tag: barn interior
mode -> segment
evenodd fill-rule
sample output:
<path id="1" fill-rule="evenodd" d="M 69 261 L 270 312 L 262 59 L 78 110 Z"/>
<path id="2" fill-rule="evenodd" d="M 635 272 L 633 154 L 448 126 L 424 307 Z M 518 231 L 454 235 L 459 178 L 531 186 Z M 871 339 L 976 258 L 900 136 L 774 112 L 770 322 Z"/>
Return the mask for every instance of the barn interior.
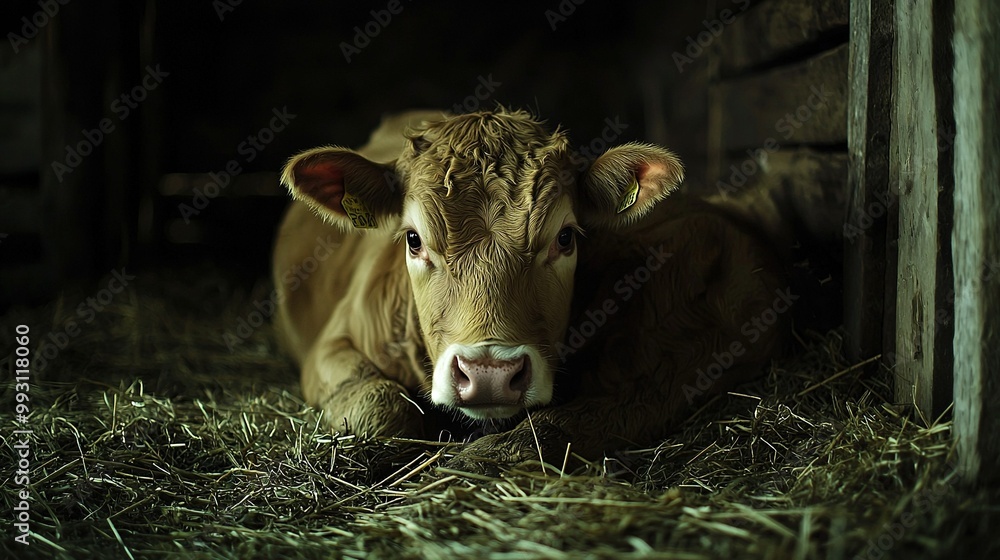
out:
<path id="1" fill-rule="evenodd" d="M 344 557 L 629 556 L 844 558 L 996 552 L 996 490 L 963 483 L 956 468 L 949 371 L 910 398 L 897 379 L 888 290 L 873 305 L 869 289 L 872 262 L 887 262 L 852 242 L 879 234 L 883 252 L 897 226 L 887 207 L 854 230 L 845 229 L 851 194 L 851 57 L 858 1 L 738 0 L 616 3 L 599 0 L 520 1 L 476 6 L 460 2 L 275 3 L 213 2 L 18 0 L 0 7 L 7 40 L 0 50 L 0 295 L 3 371 L 13 372 L 17 325 L 30 326 L 32 448 L 29 547 L 5 537 L 9 557 L 150 557 L 171 551 L 211 557 Z M 461 444 L 362 439 L 326 432 L 300 396 L 294 365 L 282 353 L 259 303 L 270 290 L 270 254 L 275 230 L 289 199 L 277 176 L 289 155 L 323 144 L 359 147 L 384 115 L 414 107 L 472 111 L 500 106 L 525 109 L 566 130 L 582 152 L 597 154 L 614 144 L 640 140 L 668 146 L 686 163 L 686 193 L 774 210 L 785 220 L 788 274 L 807 303 L 794 309 L 795 348 L 752 385 L 709 403 L 659 446 L 607 458 L 571 473 L 513 470 L 491 478 L 434 469 Z M 2 406 L 13 409 L 18 391 L 10 373 L 0 388 Z M 15 459 L 17 438 L 6 430 L 3 450 Z M 19 498 L 5 493 L 4 507 L 16 520 Z M 950 336 L 950 321 L 934 327 L 935 336 Z M 954 10 L 953 3 L 935 2 L 935 10 Z"/>

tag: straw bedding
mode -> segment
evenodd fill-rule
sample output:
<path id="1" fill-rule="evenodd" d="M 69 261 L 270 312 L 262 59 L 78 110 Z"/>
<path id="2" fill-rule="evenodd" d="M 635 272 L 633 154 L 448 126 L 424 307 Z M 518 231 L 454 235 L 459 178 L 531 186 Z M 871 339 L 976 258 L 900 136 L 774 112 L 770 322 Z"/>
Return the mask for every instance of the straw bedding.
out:
<path id="1" fill-rule="evenodd" d="M 197 558 L 851 558 L 984 557 L 999 552 L 997 492 L 967 489 L 954 473 L 950 418 L 924 419 L 892 404 L 891 372 L 843 360 L 839 333 L 797 333 L 796 354 L 776 362 L 763 379 L 708 403 L 656 448 L 623 452 L 572 472 L 560 472 L 563 457 L 503 470 L 498 478 L 449 471 L 441 466 L 462 444 L 364 439 L 331 433 L 299 397 L 294 367 L 281 355 L 266 321 L 238 345 L 226 338 L 269 292 L 265 282 L 248 291 L 212 268 L 146 272 L 89 322 L 32 380 L 31 545 L 14 543 L 12 522 L 5 522 L 5 558 L 154 558 L 181 555 Z M 29 324 L 36 344 L 50 331 L 59 331 L 89 294 L 79 291 L 40 309 L 16 308 L 1 319 L 4 357 L 10 355 L 15 324 Z M 14 459 L 13 418 L 4 411 L 3 452 Z M 13 383 L 4 383 L 0 402 L 13 403 Z M 3 493 L 4 511 L 12 513 L 16 497 L 9 491 Z"/>

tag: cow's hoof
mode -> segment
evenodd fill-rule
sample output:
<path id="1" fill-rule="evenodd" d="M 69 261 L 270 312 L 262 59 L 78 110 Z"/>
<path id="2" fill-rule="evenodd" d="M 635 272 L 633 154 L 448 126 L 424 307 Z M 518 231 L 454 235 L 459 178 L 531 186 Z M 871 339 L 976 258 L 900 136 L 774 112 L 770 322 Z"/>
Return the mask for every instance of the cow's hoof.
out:
<path id="1" fill-rule="evenodd" d="M 508 432 L 487 435 L 466 445 L 463 449 L 444 465 L 448 469 L 482 475 L 495 476 L 518 465 L 533 463 L 536 467 L 543 458 L 550 463 L 556 462 L 555 450 L 564 448 L 565 434 L 555 426 L 547 425 L 537 433 L 533 433 L 527 426 L 522 425 Z M 541 454 L 538 448 L 541 444 Z"/>
<path id="2" fill-rule="evenodd" d="M 486 435 L 466 445 L 453 457 L 443 465 L 447 469 L 466 473 L 496 477 L 513 465 L 521 461 L 522 455 L 526 455 L 529 450 L 522 447 L 509 433 Z"/>
<path id="3" fill-rule="evenodd" d="M 331 427 L 336 430 L 369 437 L 394 437 L 418 439 L 423 437 L 423 413 L 408 397 L 406 389 L 401 385 L 392 381 L 382 379 L 374 381 L 369 380 L 350 391 L 345 391 L 335 395 L 328 404 L 327 411 L 330 415 Z"/>
<path id="4" fill-rule="evenodd" d="M 461 452 L 450 459 L 443 464 L 445 471 L 439 474 L 445 474 L 449 475 L 466 473 L 472 475 L 485 476 L 493 478 L 498 478 L 509 465 L 494 459 L 480 457 Z"/>

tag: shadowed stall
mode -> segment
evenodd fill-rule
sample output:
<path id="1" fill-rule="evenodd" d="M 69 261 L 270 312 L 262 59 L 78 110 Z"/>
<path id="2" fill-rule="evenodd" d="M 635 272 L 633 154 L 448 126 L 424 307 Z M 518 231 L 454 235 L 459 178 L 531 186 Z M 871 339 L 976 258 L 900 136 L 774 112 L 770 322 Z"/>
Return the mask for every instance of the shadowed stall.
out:
<path id="1" fill-rule="evenodd" d="M 0 297 L 0 445 L 4 459 L 2 556 L 13 558 L 249 558 L 854 558 L 993 557 L 1000 551 L 997 417 L 999 224 L 996 118 L 1000 9 L 987 0 L 909 3 L 898 0 L 732 0 L 624 3 L 560 0 L 471 7 L 461 2 L 287 3 L 17 0 L 0 12 Z M 423 440 L 349 434 L 304 399 L 297 366 L 279 343 L 275 278 L 297 290 L 340 245 L 320 240 L 311 258 L 272 277 L 275 232 L 291 200 L 278 175 L 291 156 L 319 145 L 359 148 L 384 116 L 411 109 L 477 110 L 521 109 L 568 133 L 573 163 L 584 169 L 612 146 L 637 141 L 666 146 L 684 163 L 683 196 L 704 199 L 771 244 L 789 284 L 768 315 L 747 317 L 738 340 L 749 345 L 780 317 L 790 325 L 787 348 L 753 380 L 713 397 L 710 389 L 732 362 L 725 354 L 684 390 L 692 409 L 667 437 L 595 458 L 534 443 L 530 460 L 511 464 L 490 459 L 462 470 L 463 433 L 497 430 L 502 423 L 437 429 L 458 416 L 412 400 L 431 421 Z M 607 307 L 597 322 L 578 303 L 562 349 L 574 364 L 600 363 L 586 329 L 616 328 Z M 674 413 L 646 400 L 651 414 Z"/>

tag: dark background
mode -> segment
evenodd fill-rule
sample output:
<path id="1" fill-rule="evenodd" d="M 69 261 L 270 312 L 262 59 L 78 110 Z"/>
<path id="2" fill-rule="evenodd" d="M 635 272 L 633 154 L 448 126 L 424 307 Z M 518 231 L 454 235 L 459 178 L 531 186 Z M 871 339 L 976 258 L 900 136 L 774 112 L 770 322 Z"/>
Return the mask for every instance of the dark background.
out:
<path id="1" fill-rule="evenodd" d="M 705 55 L 679 72 L 671 54 L 684 51 L 689 36 L 704 29 L 702 21 L 718 8 L 711 2 L 615 2 L 598 0 L 489 3 L 398 1 L 395 15 L 388 12 L 391 2 L 256 2 L 80 1 L 5 2 L 0 28 L 6 35 L 0 51 L 0 247 L 0 303 L 44 301 L 70 282 L 91 282 L 120 267 L 167 269 L 203 261 L 232 269 L 249 283 L 267 275 L 272 237 L 288 198 L 275 179 L 284 161 L 295 152 L 321 144 L 360 146 L 384 113 L 411 108 L 494 108 L 496 104 L 525 109 L 568 129 L 575 144 L 585 145 L 602 133 L 608 118 L 628 125 L 617 142 L 640 139 L 670 146 L 686 161 L 690 186 L 705 182 Z M 237 160 L 242 171 L 196 215 L 185 215 L 180 204 L 192 205 L 208 174 L 223 172 L 230 160 Z M 72 171 L 59 177 L 52 163 L 61 163 L 106 118 L 115 126 Z M 286 109 L 296 117 L 248 162 L 244 141 L 268 126 L 275 110 Z M 122 118 L 120 97 L 139 85 L 151 66 L 169 74 Z M 498 83 L 485 99 L 476 99 L 477 87 L 486 80 Z M 376 32 L 372 37 L 359 37 L 358 29 Z M 345 58 L 344 48 L 360 49 Z"/>

